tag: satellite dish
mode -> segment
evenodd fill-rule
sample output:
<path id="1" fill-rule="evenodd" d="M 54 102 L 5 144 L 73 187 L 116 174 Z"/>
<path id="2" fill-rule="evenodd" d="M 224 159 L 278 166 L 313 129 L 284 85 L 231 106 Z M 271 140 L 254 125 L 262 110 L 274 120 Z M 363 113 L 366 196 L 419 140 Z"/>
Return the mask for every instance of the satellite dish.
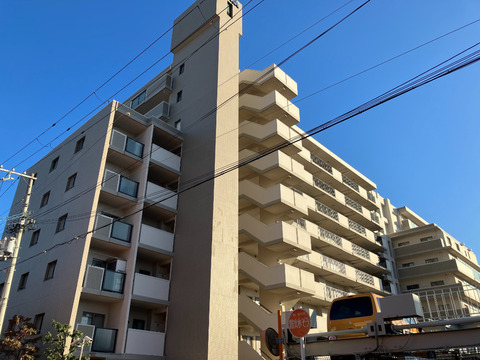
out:
<path id="1" fill-rule="evenodd" d="M 278 337 L 278 333 L 273 329 L 272 328 L 268 328 L 262 332 L 262 337 L 266 344 L 268 349 L 272 355 L 277 356 L 279 355 Z"/>

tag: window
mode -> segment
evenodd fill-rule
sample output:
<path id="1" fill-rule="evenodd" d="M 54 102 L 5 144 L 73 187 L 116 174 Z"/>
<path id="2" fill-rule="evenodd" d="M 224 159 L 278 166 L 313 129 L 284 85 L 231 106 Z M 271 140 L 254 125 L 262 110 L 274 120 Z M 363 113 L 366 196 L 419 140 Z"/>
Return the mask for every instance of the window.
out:
<path id="1" fill-rule="evenodd" d="M 455 243 L 456 247 L 459 252 L 461 252 L 461 251 L 460 247 L 458 243 Z"/>
<path id="2" fill-rule="evenodd" d="M 233 17 L 233 4 L 229 2 L 227 4 L 227 15 L 231 17 Z"/>
<path id="3" fill-rule="evenodd" d="M 184 63 L 180 65 L 179 70 L 179 75 L 183 74 L 185 69 L 185 65 Z"/>
<path id="4" fill-rule="evenodd" d="M 83 137 L 77 141 L 75 148 L 74 154 L 75 154 L 83 149 L 85 140 L 85 137 Z"/>
<path id="5" fill-rule="evenodd" d="M 451 240 L 448 236 L 447 238 L 447 242 L 450 247 L 451 245 Z"/>
<path id="6" fill-rule="evenodd" d="M 410 242 L 408 241 L 404 242 L 402 242 L 397 244 L 398 248 L 399 247 L 405 246 L 410 244 Z"/>
<path id="7" fill-rule="evenodd" d="M 132 322 L 132 328 L 135 329 L 141 330 L 145 330 L 145 320 L 137 319 L 133 319 Z"/>
<path id="8" fill-rule="evenodd" d="M 92 325 L 99 328 L 103 328 L 104 325 L 105 315 L 101 314 L 87 312 L 83 312 L 83 314 L 81 320 L 81 324 L 86 325 Z"/>
<path id="9" fill-rule="evenodd" d="M 50 191 L 49 191 L 44 194 L 43 194 L 40 206 L 40 208 L 46 206 L 48 204 L 50 193 Z"/>
<path id="10" fill-rule="evenodd" d="M 21 275 L 18 287 L 18 291 L 19 290 L 25 289 L 27 282 L 29 273 L 28 272 Z"/>
<path id="11" fill-rule="evenodd" d="M 56 260 L 47 264 L 47 266 L 45 274 L 44 280 L 47 280 L 53 278 L 57 261 Z"/>
<path id="12" fill-rule="evenodd" d="M 418 289 L 420 288 L 419 284 L 415 284 L 411 285 L 407 285 L 406 288 L 407 290 L 411 290 Z"/>
<path id="13" fill-rule="evenodd" d="M 59 160 L 59 157 L 55 158 L 54 160 L 52 160 L 50 168 L 49 172 L 50 170 L 50 172 L 57 168 Z"/>
<path id="14" fill-rule="evenodd" d="M 425 263 L 427 264 L 431 263 L 435 263 L 438 262 L 438 258 L 428 258 L 430 259 L 425 259 Z"/>
<path id="15" fill-rule="evenodd" d="M 181 121 L 180 119 L 174 122 L 176 123 L 174 125 L 177 130 L 181 130 Z"/>
<path id="16" fill-rule="evenodd" d="M 406 268 L 409 267 L 414 266 L 414 262 L 408 262 L 410 263 L 406 263 L 402 264 L 402 268 Z"/>
<path id="17" fill-rule="evenodd" d="M 146 97 L 146 90 L 145 90 L 135 98 L 132 100 L 131 104 L 131 108 L 133 109 L 135 108 L 143 102 L 145 101 Z"/>
<path id="18" fill-rule="evenodd" d="M 0 284 L 0 294 L 3 294 L 4 287 L 5 283 L 4 282 Z"/>
<path id="19" fill-rule="evenodd" d="M 35 329 L 36 329 L 38 334 L 39 332 L 40 334 L 42 326 L 44 318 L 44 313 L 40 314 L 35 315 L 33 324 Z"/>
<path id="20" fill-rule="evenodd" d="M 179 91 L 177 94 L 177 102 L 180 102 L 182 100 L 183 96 L 183 91 Z"/>
<path id="21" fill-rule="evenodd" d="M 438 281 L 433 281 L 430 283 L 432 287 L 437 286 L 439 286 L 444 285 L 444 281 L 442 280 Z"/>
<path id="22" fill-rule="evenodd" d="M 427 236 L 429 237 L 420 238 L 420 242 L 423 242 L 433 240 L 433 236 Z"/>
<path id="23" fill-rule="evenodd" d="M 39 236 L 40 232 L 40 230 L 37 230 L 33 232 L 32 235 L 30 243 L 30 246 L 32 246 L 38 243 Z"/>
<path id="24" fill-rule="evenodd" d="M 56 233 L 60 232 L 60 231 L 64 230 L 66 222 L 66 221 L 68 214 L 65 214 L 58 219 L 56 229 Z"/>
<path id="25" fill-rule="evenodd" d="M 75 186 L 76 176 L 77 178 L 77 173 L 74 174 L 68 178 L 65 191 L 67 191 L 74 187 Z"/>

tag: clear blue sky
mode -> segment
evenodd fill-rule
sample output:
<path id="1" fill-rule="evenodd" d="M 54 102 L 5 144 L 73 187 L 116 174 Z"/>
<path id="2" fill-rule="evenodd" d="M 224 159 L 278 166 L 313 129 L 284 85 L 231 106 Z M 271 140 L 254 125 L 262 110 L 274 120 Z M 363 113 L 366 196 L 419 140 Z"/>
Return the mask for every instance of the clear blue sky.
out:
<path id="1" fill-rule="evenodd" d="M 0 2 L 0 48 L 0 103 L 2 107 L 0 163 L 54 123 L 172 25 L 173 19 L 191 4 L 193 0 L 91 1 L 4 1 Z M 480 256 L 480 247 L 475 226 L 477 207 L 480 202 L 479 183 L 480 125 L 480 62 L 425 86 L 320 134 L 317 139 L 376 183 L 380 194 L 397 206 L 408 206 L 428 221 L 437 223 L 454 237 L 465 243 Z M 476 0 L 373 0 L 355 15 L 281 67 L 298 83 L 300 98 L 480 18 L 480 2 Z M 301 111 L 301 128 L 308 130 L 384 92 L 479 41 L 480 26 L 479 22 L 400 58 L 298 103 Z M 348 1 L 266 0 L 245 16 L 241 48 L 240 67 L 244 69 L 296 34 L 319 20 Z M 49 151 L 43 147 L 101 103 L 95 96 L 91 98 L 19 155 L 3 164 L 8 169 L 31 155 L 36 154 L 16 168 L 22 172 Z M 96 94 L 102 101 L 110 99 L 115 92 L 169 51 L 170 33 Z M 361 3 L 354 0 L 339 12 L 311 29 L 253 66 L 258 70 L 279 62 Z M 170 55 L 115 98 L 121 101 L 172 62 Z M 0 216 L 6 216 L 14 193 L 14 186 L 0 198 Z M 261 1 L 253 0 L 245 11 Z M 9 185 L 7 181 L 0 190 L 1 195 Z M 70 132 L 53 142 L 53 146 L 68 135 Z"/>

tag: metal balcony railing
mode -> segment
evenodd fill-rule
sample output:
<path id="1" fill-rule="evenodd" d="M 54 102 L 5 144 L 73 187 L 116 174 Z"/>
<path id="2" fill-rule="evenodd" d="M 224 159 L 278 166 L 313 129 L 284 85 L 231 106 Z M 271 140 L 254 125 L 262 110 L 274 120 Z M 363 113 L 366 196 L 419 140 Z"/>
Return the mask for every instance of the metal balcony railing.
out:
<path id="1" fill-rule="evenodd" d="M 315 155 L 313 154 L 311 154 L 311 159 L 314 163 L 322 168 L 331 174 L 333 174 L 332 166 L 325 162 Z"/>
<path id="2" fill-rule="evenodd" d="M 345 195 L 345 199 L 346 205 L 358 211 L 359 212 L 363 212 L 363 209 L 361 205 L 355 201 L 350 198 L 346 196 Z"/>
<path id="3" fill-rule="evenodd" d="M 91 348 L 92 352 L 96 352 L 115 353 L 115 347 L 117 335 L 117 329 L 111 329 L 95 327 L 95 331 L 93 341 Z"/>
<path id="4" fill-rule="evenodd" d="M 123 294 L 124 290 L 125 275 L 124 273 L 116 272 L 111 270 L 105 269 L 103 282 L 102 285 L 102 290 Z"/>
<path id="5" fill-rule="evenodd" d="M 316 206 L 316 210 L 338 221 L 339 219 L 339 217 L 338 212 L 319 202 L 320 201 L 315 201 Z"/>
<path id="6" fill-rule="evenodd" d="M 336 272 L 346 275 L 346 268 L 345 264 L 341 262 L 331 258 L 322 255 L 322 263 L 323 267 L 327 268 Z"/>
<path id="7" fill-rule="evenodd" d="M 373 276 L 362 271 L 357 269 L 355 269 L 356 279 L 357 281 L 361 281 L 364 283 L 370 284 L 371 285 L 375 285 L 374 278 Z"/>
<path id="8" fill-rule="evenodd" d="M 372 211 L 370 214 L 371 216 L 371 220 L 377 223 L 380 223 L 380 220 L 378 215 L 376 211 Z"/>
<path id="9" fill-rule="evenodd" d="M 334 188 L 321 180 L 314 176 L 313 177 L 313 181 L 315 186 L 319 188 L 332 195 L 332 196 L 336 196 L 336 193 Z"/>
<path id="10" fill-rule="evenodd" d="M 298 218 L 300 219 L 295 219 L 293 223 L 297 226 L 305 230 L 306 230 L 306 220 L 302 218 Z"/>
<path id="11" fill-rule="evenodd" d="M 134 155 L 141 158 L 143 155 L 144 145 L 139 142 L 116 130 L 113 130 L 110 143 L 112 147 L 119 149 Z"/>
<path id="12" fill-rule="evenodd" d="M 349 228 L 361 234 L 366 235 L 366 228 L 361 225 L 350 219 L 348 219 L 348 222 Z"/>
<path id="13" fill-rule="evenodd" d="M 358 192 L 359 192 L 359 185 L 349 178 L 343 174 L 342 175 L 342 182 Z"/>
<path id="14" fill-rule="evenodd" d="M 320 238 L 326 239 L 326 240 L 335 244 L 341 247 L 343 247 L 342 238 L 339 236 L 331 232 L 320 227 L 318 227 L 318 234 Z"/>
<path id="15" fill-rule="evenodd" d="M 370 260 L 370 252 L 367 250 L 357 245 L 352 243 L 352 252 L 357 255 L 366 259 Z"/>

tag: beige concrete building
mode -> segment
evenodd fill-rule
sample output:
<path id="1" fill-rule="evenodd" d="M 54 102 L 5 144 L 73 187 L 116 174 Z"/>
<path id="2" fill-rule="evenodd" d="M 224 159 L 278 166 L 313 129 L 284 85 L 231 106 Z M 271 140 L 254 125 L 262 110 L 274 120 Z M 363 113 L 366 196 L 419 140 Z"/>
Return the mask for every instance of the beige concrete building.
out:
<path id="1" fill-rule="evenodd" d="M 369 292 L 387 295 L 410 283 L 425 287 L 429 281 L 443 281 L 447 284 L 465 281 L 465 268 L 479 269 L 472 252 L 458 251 L 452 237 L 450 248 L 440 228 L 422 223 L 405 208 L 397 209 L 375 191 L 377 185 L 311 137 L 285 147 L 276 146 L 304 134 L 298 126 L 301 111 L 290 101 L 297 95 L 297 83 L 275 65 L 261 71 L 239 69 L 239 38 L 242 32 L 240 3 L 211 0 L 196 2 L 176 20 L 172 38 L 173 63 L 123 103 L 113 101 L 29 170 L 37 175 L 31 202 L 38 228 L 24 235 L 7 310 L 7 320 L 15 313 L 33 317 L 42 334 L 49 330 L 52 319 L 68 323 L 95 340 L 86 350 L 95 359 L 261 359 L 260 333 L 265 327 L 276 327 L 276 311 L 299 307 L 308 308 L 317 331 L 325 329 L 328 306 L 333 299 L 350 293 Z M 415 280 L 401 264 L 418 261 L 423 244 L 412 239 L 419 233 L 430 232 L 434 238 L 429 244 L 438 244 L 438 260 L 457 270 L 452 276 L 438 273 L 434 280 Z M 10 214 L 18 214 L 26 186 L 20 183 Z M 435 264 L 417 264 L 433 271 Z M 411 241 L 411 246 L 397 247 L 400 242 Z M 422 226 L 410 230 L 411 222 Z M 394 251 L 400 279 L 396 274 Z"/>

